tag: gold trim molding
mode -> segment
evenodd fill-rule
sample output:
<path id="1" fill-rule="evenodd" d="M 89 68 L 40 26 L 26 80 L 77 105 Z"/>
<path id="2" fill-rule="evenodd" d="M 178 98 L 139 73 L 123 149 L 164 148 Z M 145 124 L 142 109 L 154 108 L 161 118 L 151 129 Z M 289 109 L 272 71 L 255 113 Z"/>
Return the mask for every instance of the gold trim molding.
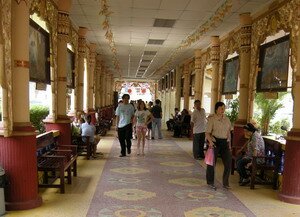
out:
<path id="1" fill-rule="evenodd" d="M 29 65 L 29 61 L 23 60 L 14 60 L 14 66 L 17 67 L 25 68 L 29 68 L 30 64 Z"/>

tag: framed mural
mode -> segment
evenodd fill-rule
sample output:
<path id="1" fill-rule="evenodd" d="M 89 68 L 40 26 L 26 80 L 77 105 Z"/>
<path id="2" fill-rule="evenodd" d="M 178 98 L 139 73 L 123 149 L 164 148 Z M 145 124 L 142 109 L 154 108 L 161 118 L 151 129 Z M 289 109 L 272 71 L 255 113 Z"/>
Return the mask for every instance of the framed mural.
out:
<path id="1" fill-rule="evenodd" d="M 50 46 L 49 33 L 44 30 L 44 29 L 32 20 L 30 18 L 29 37 L 29 61 L 30 69 L 29 67 L 30 77 L 30 81 L 32 81 L 42 83 L 50 84 Z"/>
<path id="2" fill-rule="evenodd" d="M 289 35 L 287 35 L 278 39 L 265 44 L 260 46 L 259 63 L 259 71 L 257 77 L 257 92 L 274 92 L 285 91 L 287 90 L 288 80 L 289 58 L 290 52 L 290 48 Z"/>
<path id="3" fill-rule="evenodd" d="M 75 66 L 75 56 L 74 52 L 73 52 L 69 49 L 67 49 L 67 87 L 69 88 L 73 88 L 74 90 L 75 84 L 74 80 L 75 78 L 75 72 L 74 74 Z"/>
<path id="4" fill-rule="evenodd" d="M 222 94 L 236 94 L 237 92 L 238 77 L 239 69 L 239 56 L 236 56 L 236 57 L 229 59 L 228 58 L 225 62 L 224 60 L 224 70 L 223 85 Z"/>

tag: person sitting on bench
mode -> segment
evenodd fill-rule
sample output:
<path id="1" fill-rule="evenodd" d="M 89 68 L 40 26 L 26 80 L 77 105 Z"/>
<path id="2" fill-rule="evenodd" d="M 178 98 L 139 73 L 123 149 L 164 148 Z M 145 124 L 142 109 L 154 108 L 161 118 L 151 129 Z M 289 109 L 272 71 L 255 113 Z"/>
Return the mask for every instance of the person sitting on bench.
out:
<path id="1" fill-rule="evenodd" d="M 240 176 L 240 180 L 239 182 L 241 186 L 247 185 L 250 181 L 249 176 L 247 173 L 247 168 L 248 170 L 251 165 L 253 156 L 264 156 L 265 152 L 265 146 L 264 141 L 262 137 L 255 126 L 251 123 L 247 123 L 243 128 L 244 128 L 245 137 L 249 139 L 248 140 L 238 152 L 238 153 L 242 153 L 244 150 L 244 154 L 241 155 L 237 160 L 237 170 Z M 263 163 L 264 159 L 257 159 L 257 163 Z"/>
<path id="2" fill-rule="evenodd" d="M 179 110 L 178 108 L 173 109 L 175 110 L 175 115 L 171 114 L 172 118 L 173 119 L 170 119 L 166 122 L 167 126 L 167 130 L 170 131 L 172 131 L 176 122 L 180 119 L 180 115 Z"/>
<path id="3" fill-rule="evenodd" d="M 99 141 L 99 139 L 95 140 L 95 134 L 96 130 L 95 126 L 91 123 L 91 115 L 87 115 L 86 114 L 85 119 L 86 122 L 81 125 L 80 130 L 82 136 L 89 136 L 89 141 L 91 144 L 91 151 L 93 159 L 98 157 L 98 153 L 96 153 L 97 148 L 97 144 Z M 85 142 L 86 138 L 84 137 L 82 137 L 83 142 Z M 99 154 L 101 154 L 100 152 Z"/>

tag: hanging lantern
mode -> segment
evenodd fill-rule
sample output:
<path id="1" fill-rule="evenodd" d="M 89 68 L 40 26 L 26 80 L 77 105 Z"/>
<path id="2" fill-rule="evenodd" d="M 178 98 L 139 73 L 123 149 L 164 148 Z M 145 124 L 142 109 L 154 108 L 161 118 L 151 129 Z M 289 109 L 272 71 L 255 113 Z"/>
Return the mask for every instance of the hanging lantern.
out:
<path id="1" fill-rule="evenodd" d="M 132 90 L 130 89 L 128 89 L 128 93 L 131 94 Z"/>
<path id="2" fill-rule="evenodd" d="M 144 88 L 140 90 L 142 91 L 141 92 L 144 94 L 146 93 L 146 89 Z"/>

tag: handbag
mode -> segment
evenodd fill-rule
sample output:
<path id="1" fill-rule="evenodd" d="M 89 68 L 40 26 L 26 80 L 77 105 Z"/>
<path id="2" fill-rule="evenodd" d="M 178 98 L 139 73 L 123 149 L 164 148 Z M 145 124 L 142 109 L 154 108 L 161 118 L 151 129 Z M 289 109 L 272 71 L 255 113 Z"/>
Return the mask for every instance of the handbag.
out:
<path id="1" fill-rule="evenodd" d="M 207 165 L 214 166 L 214 149 L 209 147 L 206 152 L 204 161 Z"/>

